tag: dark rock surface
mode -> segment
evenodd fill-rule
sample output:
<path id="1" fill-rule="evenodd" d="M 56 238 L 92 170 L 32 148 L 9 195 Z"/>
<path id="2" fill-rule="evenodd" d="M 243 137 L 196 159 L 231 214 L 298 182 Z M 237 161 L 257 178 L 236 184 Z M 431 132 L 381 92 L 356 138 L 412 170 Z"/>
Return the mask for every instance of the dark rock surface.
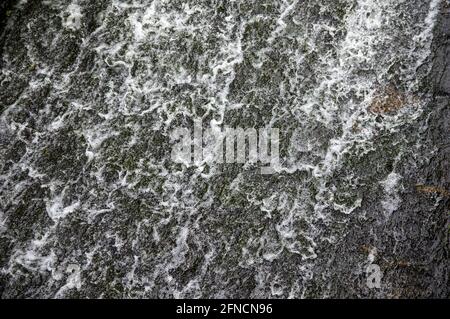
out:
<path id="1" fill-rule="evenodd" d="M 68 298 L 126 297 L 180 298 L 288 298 L 360 297 L 371 298 L 449 298 L 449 287 L 450 113 L 450 6 L 447 1 L 413 0 L 402 3 L 341 0 L 326 3 L 322 1 L 272 2 L 244 0 L 231 3 L 224 1 L 172 1 L 151 6 L 148 1 L 81 1 L 57 0 L 45 3 L 37 1 L 1 1 L 0 148 L 0 297 L 5 298 L 29 297 Z M 205 127 L 214 120 L 231 127 L 262 127 L 271 125 L 282 129 L 281 153 L 285 170 L 272 175 L 261 175 L 258 165 L 204 163 L 187 166 L 171 161 L 171 131 L 180 126 L 192 128 L 193 120 L 202 117 Z M 374 263 L 383 271 L 379 288 L 368 287 L 366 268 Z M 370 108 L 380 95 L 391 95 L 380 102 L 375 113 Z"/>

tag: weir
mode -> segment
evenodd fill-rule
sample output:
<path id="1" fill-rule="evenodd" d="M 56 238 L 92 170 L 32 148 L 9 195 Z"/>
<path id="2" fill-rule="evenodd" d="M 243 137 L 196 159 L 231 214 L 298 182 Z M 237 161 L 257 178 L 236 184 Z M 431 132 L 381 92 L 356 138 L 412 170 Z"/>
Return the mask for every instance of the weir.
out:
<path id="1" fill-rule="evenodd" d="M 134 0 L 72 0 L 28 1 L 1 1 L 0 124 L 0 294 L 2 298 L 288 298 L 365 297 L 369 298 L 448 297 L 448 209 L 450 185 L 448 173 L 449 73 L 448 65 L 449 3 L 443 0 L 280 0 L 194 1 Z M 279 129 L 279 167 L 262 167 L 248 163 L 229 163 L 211 160 L 206 139 L 200 150 L 201 161 L 173 160 L 174 132 L 179 127 L 191 134 L 197 119 L 202 119 L 203 129 L 223 127 L 261 130 L 267 127 Z"/>

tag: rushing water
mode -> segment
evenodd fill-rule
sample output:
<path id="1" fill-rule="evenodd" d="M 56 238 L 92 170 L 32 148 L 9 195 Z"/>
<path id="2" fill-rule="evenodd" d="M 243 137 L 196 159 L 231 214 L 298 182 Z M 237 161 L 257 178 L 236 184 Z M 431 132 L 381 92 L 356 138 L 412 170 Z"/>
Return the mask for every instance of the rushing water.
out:
<path id="1" fill-rule="evenodd" d="M 387 296 L 395 294 L 387 283 L 381 290 L 371 291 L 366 285 L 365 270 L 379 252 L 376 236 L 366 228 L 367 244 L 342 251 L 340 243 L 362 225 L 382 225 L 394 218 L 403 202 L 401 192 L 408 187 L 404 181 L 406 158 L 415 158 L 418 167 L 428 159 L 422 155 L 414 127 L 432 98 L 426 91 L 434 26 L 443 0 L 246 0 L 224 1 L 205 0 L 103 1 L 71 0 L 21 1 L 7 13 L 8 21 L 4 33 L 0 95 L 0 237 L 1 292 L 7 297 L 315 297 L 364 295 Z M 261 174 L 259 164 L 252 165 L 212 163 L 206 159 L 185 165 L 171 161 L 171 132 L 178 127 L 191 127 L 200 118 L 205 128 L 237 127 L 248 128 L 276 127 L 281 131 L 280 168 L 272 175 Z M 339 269 L 346 269 L 349 283 L 339 282 Z M 392 235 L 394 248 L 401 233 Z"/>

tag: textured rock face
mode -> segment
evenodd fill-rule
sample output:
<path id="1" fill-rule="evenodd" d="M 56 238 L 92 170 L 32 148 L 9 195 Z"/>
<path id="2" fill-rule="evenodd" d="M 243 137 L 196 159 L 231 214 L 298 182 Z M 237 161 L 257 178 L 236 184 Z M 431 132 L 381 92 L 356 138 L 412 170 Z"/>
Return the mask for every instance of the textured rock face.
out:
<path id="1" fill-rule="evenodd" d="M 447 5 L 445 5 L 440 18 L 440 23 L 439 28 L 437 32 L 437 38 L 435 42 L 435 48 L 434 71 L 433 75 L 435 86 L 435 95 L 440 96 L 447 96 L 450 92 L 450 56 L 449 52 L 450 44 L 449 46 L 450 32 L 450 12 L 449 10 L 450 4 L 447 3 Z"/>
<path id="2" fill-rule="evenodd" d="M 3 298 L 32 297 L 146 297 L 167 298 L 192 297 L 309 298 L 338 297 L 399 298 L 448 297 L 449 253 L 449 176 L 450 4 L 446 1 L 434 0 L 240 1 L 54 1 L 1 1 L 0 149 L 0 293 Z M 203 128 L 261 128 L 269 126 L 280 129 L 280 167 L 272 174 L 261 174 L 261 164 L 218 164 L 205 159 L 185 165 L 171 160 L 172 133 L 177 127 L 193 128 L 194 121 L 202 118 Z M 367 270 L 375 264 L 382 272 L 378 288 L 369 284 Z"/>

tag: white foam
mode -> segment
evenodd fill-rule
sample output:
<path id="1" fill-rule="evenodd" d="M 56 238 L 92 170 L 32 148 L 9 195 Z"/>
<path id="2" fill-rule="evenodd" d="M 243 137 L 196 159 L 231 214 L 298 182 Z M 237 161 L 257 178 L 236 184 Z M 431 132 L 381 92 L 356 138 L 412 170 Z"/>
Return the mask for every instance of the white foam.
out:
<path id="1" fill-rule="evenodd" d="M 387 217 L 391 216 L 394 211 L 398 209 L 401 203 L 401 199 L 398 193 L 400 186 L 400 181 L 402 176 L 396 173 L 392 172 L 386 177 L 386 179 L 380 182 L 384 189 L 385 197 L 381 201 L 382 206 L 384 209 Z"/>
<path id="2" fill-rule="evenodd" d="M 62 194 L 57 195 L 49 200 L 47 201 L 46 206 L 47 212 L 50 218 L 54 221 L 56 221 L 67 216 L 69 214 L 73 212 L 79 208 L 81 204 L 79 201 L 75 201 L 66 207 L 63 202 L 64 197 L 64 193 L 60 193 Z"/>
<path id="3" fill-rule="evenodd" d="M 81 8 L 78 4 L 72 3 L 67 8 L 63 15 L 63 25 L 66 29 L 75 30 L 76 30 L 80 29 L 81 25 L 81 20 L 83 16 L 82 11 L 81 13 Z"/>

